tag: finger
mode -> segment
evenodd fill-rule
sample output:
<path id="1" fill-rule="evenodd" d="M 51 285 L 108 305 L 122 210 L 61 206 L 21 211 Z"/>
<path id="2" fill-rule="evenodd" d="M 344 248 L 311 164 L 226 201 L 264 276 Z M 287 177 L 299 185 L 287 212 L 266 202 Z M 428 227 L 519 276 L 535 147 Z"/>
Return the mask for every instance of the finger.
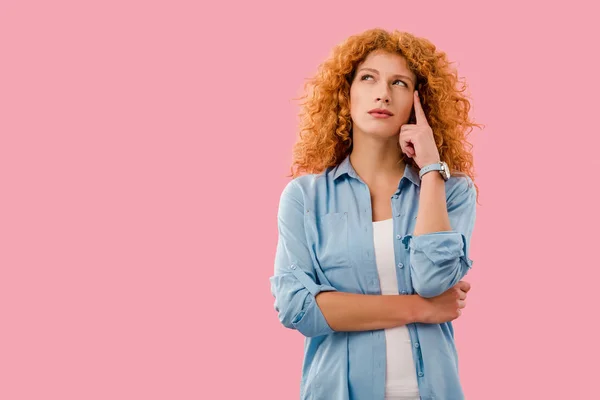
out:
<path id="1" fill-rule="evenodd" d="M 402 149 L 402 151 L 407 157 L 412 158 L 414 155 L 410 149 L 409 147 L 406 147 Z"/>
<path id="2" fill-rule="evenodd" d="M 411 154 L 414 153 L 414 148 L 410 139 L 411 138 L 406 138 L 404 137 L 400 139 L 400 146 L 402 151 L 407 154 Z"/>
<path id="3" fill-rule="evenodd" d="M 428 125 L 428 124 L 425 113 L 422 107 L 418 93 L 419 92 L 415 90 L 414 95 L 414 107 L 415 111 L 416 123 L 418 125 Z"/>
<path id="4" fill-rule="evenodd" d="M 411 158 L 415 156 L 415 152 L 413 147 L 409 145 L 407 145 L 403 148 L 403 152 L 408 156 L 411 157 Z"/>
<path id="5" fill-rule="evenodd" d="M 459 290 L 459 299 L 464 300 L 467 298 L 467 293 L 465 291 L 461 290 Z"/>
<path id="6" fill-rule="evenodd" d="M 418 126 L 413 124 L 404 124 L 400 129 L 400 133 L 403 133 L 412 134 L 419 131 Z"/>
<path id="7" fill-rule="evenodd" d="M 401 132 L 399 136 L 399 142 L 402 152 L 408 155 L 410 150 L 411 139 L 410 135 L 406 132 Z"/>
<path id="8" fill-rule="evenodd" d="M 458 304 L 459 308 L 465 308 L 466 306 L 466 301 L 462 300 L 458 300 Z"/>
<path id="9" fill-rule="evenodd" d="M 469 282 L 465 281 L 458 281 L 460 282 L 456 285 L 459 285 L 459 288 L 465 292 L 467 292 L 470 290 L 471 286 Z"/>

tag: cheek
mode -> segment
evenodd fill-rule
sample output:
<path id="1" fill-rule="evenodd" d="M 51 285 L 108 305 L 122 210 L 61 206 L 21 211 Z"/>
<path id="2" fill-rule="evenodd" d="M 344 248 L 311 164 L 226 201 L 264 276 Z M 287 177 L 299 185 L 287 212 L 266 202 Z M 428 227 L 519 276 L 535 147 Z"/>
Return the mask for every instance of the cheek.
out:
<path id="1" fill-rule="evenodd" d="M 407 107 L 402 107 L 398 112 L 399 119 L 404 123 L 408 122 L 413 110 L 412 109 L 412 105 Z"/>
<path id="2" fill-rule="evenodd" d="M 365 92 L 357 89 L 355 90 L 350 90 L 350 111 L 355 114 L 360 114 L 361 110 L 365 108 L 366 99 Z"/>
<path id="3" fill-rule="evenodd" d="M 349 104 L 351 117 L 354 119 L 355 118 L 356 118 L 359 113 L 360 107 L 360 102 L 358 98 L 351 93 L 350 98 Z"/>

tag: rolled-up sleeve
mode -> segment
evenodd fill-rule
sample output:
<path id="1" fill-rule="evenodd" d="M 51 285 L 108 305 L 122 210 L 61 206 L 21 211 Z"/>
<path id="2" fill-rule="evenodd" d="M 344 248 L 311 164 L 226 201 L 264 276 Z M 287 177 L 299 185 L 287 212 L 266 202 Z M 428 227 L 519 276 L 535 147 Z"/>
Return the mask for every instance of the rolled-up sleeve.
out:
<path id="1" fill-rule="evenodd" d="M 416 236 L 409 235 L 403 238 L 403 242 L 410 251 L 410 263 L 412 282 L 415 292 L 421 296 L 428 298 L 438 296 L 456 284 L 468 273 L 473 263 L 469 256 L 469 249 L 476 216 L 476 190 L 469 176 L 461 177 L 447 198 L 447 208 L 452 230 L 448 231 L 433 232 Z"/>
<path id="2" fill-rule="evenodd" d="M 277 219 L 278 231 L 278 241 L 276 249 L 274 273 L 270 278 L 271 292 L 275 299 L 274 307 L 280 321 L 285 327 L 297 330 L 305 336 L 311 337 L 333 333 L 315 299 L 318 293 L 325 291 L 336 291 L 336 289 L 328 285 L 319 284 L 316 279 L 316 274 L 307 243 L 304 225 L 304 209 L 303 194 L 295 180 L 291 180 L 286 186 L 281 194 Z"/>

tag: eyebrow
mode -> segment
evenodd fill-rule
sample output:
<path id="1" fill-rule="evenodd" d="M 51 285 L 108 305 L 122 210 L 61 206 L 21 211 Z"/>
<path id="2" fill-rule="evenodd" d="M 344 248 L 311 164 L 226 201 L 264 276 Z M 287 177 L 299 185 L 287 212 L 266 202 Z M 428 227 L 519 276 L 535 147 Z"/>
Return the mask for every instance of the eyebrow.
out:
<path id="1" fill-rule="evenodd" d="M 395 77 L 400 77 L 409 80 L 414 86 L 414 82 L 413 79 L 407 76 L 399 74 L 396 74 L 392 76 Z M 379 71 L 375 70 L 377 69 L 370 68 L 364 67 L 366 68 L 361 68 L 358 72 L 365 70 L 373 72 L 379 74 Z"/>

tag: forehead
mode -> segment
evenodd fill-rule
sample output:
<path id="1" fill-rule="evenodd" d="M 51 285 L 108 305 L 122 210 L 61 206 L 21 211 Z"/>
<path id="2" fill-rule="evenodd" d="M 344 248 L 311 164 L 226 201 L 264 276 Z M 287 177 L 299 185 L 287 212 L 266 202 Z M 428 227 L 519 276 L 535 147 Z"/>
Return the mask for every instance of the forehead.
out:
<path id="1" fill-rule="evenodd" d="M 391 53 L 384 51 L 377 50 L 370 53 L 358 66 L 357 70 L 361 68 L 372 68 L 377 70 L 383 74 L 400 74 L 414 77 L 414 75 L 409 68 L 405 58 L 401 55 L 396 53 Z"/>

